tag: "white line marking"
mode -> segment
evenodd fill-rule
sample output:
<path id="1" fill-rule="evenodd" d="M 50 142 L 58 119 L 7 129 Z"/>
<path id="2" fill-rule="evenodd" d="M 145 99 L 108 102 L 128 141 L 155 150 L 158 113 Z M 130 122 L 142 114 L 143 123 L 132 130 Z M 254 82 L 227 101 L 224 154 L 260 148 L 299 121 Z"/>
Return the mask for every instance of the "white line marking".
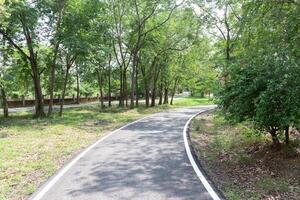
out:
<path id="1" fill-rule="evenodd" d="M 29 197 L 29 199 L 34 200 L 40 200 L 67 171 L 71 169 L 72 166 L 76 164 L 81 158 L 97 145 L 109 137 L 113 134 L 133 124 L 141 121 L 147 118 L 149 118 L 155 116 L 156 114 L 160 114 L 161 113 L 156 113 L 145 117 L 127 124 L 111 132 L 97 141 L 93 144 L 87 148 L 77 156 L 69 163 L 62 168 L 56 175 L 53 175 L 52 179 L 50 178 L 49 182 L 48 182 L 43 186 L 39 192 L 38 190 L 36 195 L 32 197 Z M 200 113 L 201 113 L 207 110 L 205 110 L 198 113 L 191 117 L 187 123 L 186 123 L 183 131 L 184 141 L 185 147 L 190 161 L 195 171 L 203 184 L 213 198 L 215 200 L 221 200 L 213 190 L 207 181 L 198 168 L 191 154 L 190 147 L 189 149 L 186 132 L 188 125 L 192 119 Z M 197 171 L 199 171 L 199 175 L 198 173 Z"/>
<path id="2" fill-rule="evenodd" d="M 214 200 L 221 200 L 219 196 L 217 194 L 213 189 L 203 174 L 198 167 L 192 155 L 190 147 L 188 142 L 187 135 L 187 130 L 190 123 L 192 119 L 201 113 L 202 113 L 208 110 L 203 110 L 192 116 L 185 125 L 184 127 L 183 134 L 185 148 L 190 162 L 192 166 L 198 177 L 202 183 L 213 199 Z"/>
<path id="3" fill-rule="evenodd" d="M 77 156 L 69 163 L 64 167 L 51 179 L 49 181 L 39 192 L 31 199 L 33 200 L 40 200 L 51 188 L 69 169 L 80 159 L 87 153 L 97 145 L 101 142 L 109 137 L 113 134 L 120 130 L 129 126 L 133 124 L 143 120 L 147 118 L 152 117 L 157 114 L 159 114 L 160 113 L 156 113 L 142 118 L 140 119 L 127 124 L 118 129 L 117 129 L 103 137 L 87 148 L 81 153 Z"/>

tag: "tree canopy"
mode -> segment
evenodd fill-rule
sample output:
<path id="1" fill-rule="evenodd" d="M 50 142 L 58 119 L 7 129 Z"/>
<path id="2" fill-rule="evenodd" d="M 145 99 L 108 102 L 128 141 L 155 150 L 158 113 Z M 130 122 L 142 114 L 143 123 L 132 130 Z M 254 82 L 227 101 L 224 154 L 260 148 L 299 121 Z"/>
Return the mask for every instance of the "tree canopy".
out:
<path id="1" fill-rule="evenodd" d="M 48 116 L 51 116 L 54 99 L 60 98 L 60 115 L 63 115 L 64 98 L 74 96 L 79 104 L 81 96 L 99 96 L 101 107 L 105 108 L 104 99 L 108 99 L 110 107 L 112 98 L 117 99 L 120 107 L 137 107 L 141 98 L 145 99 L 146 106 L 171 103 L 176 92 L 184 90 L 190 91 L 191 95 L 217 95 L 219 104 L 229 118 L 239 121 L 251 120 L 260 127 L 272 134 L 275 142 L 279 132 L 296 123 L 299 117 L 299 66 L 300 50 L 299 17 L 300 6 L 297 0 L 282 1 L 214 0 L 210 1 L 196 0 L 175 1 L 137 0 L 130 1 L 116 0 L 109 1 L 101 0 L 39 0 L 35 1 L 23 0 L 1 0 L 0 5 L 0 36 L 1 54 L 0 82 L 3 106 L 7 117 L 7 101 L 11 99 L 35 99 L 35 115 L 39 117 L 45 116 L 44 105 L 48 106 Z"/>
<path id="2" fill-rule="evenodd" d="M 155 98 L 160 97 L 159 104 L 168 103 L 168 98 L 173 96 L 178 89 L 183 89 L 201 93 L 214 90 L 214 86 L 203 77 L 208 75 L 213 83 L 216 79 L 216 74 L 210 63 L 200 61 L 204 55 L 199 56 L 199 49 L 211 48 L 206 35 L 202 33 L 201 24 L 192 7 L 186 1 L 146 1 L 142 0 L 126 1 L 71 0 L 57 1 L 39 0 L 34 2 L 25 0 L 11 1 L 6 0 L 1 3 L 0 37 L 1 41 L 1 89 L 6 93 L 5 98 L 11 99 L 20 98 L 36 98 L 36 116 L 41 117 L 45 116 L 44 105 L 49 104 L 48 115 L 52 114 L 53 99 L 57 97 L 61 98 L 61 116 L 65 97 L 76 93 L 78 104 L 80 96 L 93 96 L 100 95 L 102 108 L 104 105 L 103 101 L 105 97 L 116 97 L 119 101 L 119 106 L 128 106 L 132 108 L 139 105 L 139 98 L 146 98 L 146 106 L 155 106 Z M 12 82 L 19 83 L 18 87 L 12 86 Z M 204 72 L 207 74 L 202 76 L 200 72 Z M 17 76 L 8 76 L 13 73 Z M 194 76 L 194 71 L 199 77 Z"/>

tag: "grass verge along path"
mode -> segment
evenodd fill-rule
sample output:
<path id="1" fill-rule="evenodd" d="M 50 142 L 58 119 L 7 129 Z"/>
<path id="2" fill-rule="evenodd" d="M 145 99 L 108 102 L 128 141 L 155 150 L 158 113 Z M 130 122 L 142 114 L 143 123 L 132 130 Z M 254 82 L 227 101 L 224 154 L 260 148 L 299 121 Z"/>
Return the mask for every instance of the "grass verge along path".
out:
<path id="1" fill-rule="evenodd" d="M 86 147 L 96 141 L 110 131 L 115 129 L 127 123 L 138 119 L 150 114 L 158 112 L 166 109 L 179 107 L 210 104 L 209 99 L 200 99 L 189 97 L 186 98 L 176 99 L 173 106 L 167 105 L 163 105 L 151 108 L 146 108 L 142 105 L 138 108 L 130 110 L 130 109 L 114 107 L 102 110 L 96 105 L 79 108 L 73 108 L 65 109 L 63 118 L 60 118 L 56 112 L 52 118 L 38 119 L 34 119 L 31 113 L 16 113 L 7 119 L 0 118 L 0 200 L 16 200 L 25 198 L 36 190 L 39 185 L 52 175 L 67 161 L 73 157 Z"/>
<path id="2" fill-rule="evenodd" d="M 269 136 L 254 130 L 251 124 L 231 124 L 224 120 L 221 114 L 216 111 L 199 115 L 192 121 L 191 128 L 191 136 L 192 144 L 204 169 L 215 184 L 224 194 L 228 200 L 280 200 L 299 200 L 300 194 L 300 135 L 298 131 L 294 130 L 291 134 L 291 146 L 287 146 L 283 144 L 281 149 L 276 151 L 271 147 L 272 142 Z"/>

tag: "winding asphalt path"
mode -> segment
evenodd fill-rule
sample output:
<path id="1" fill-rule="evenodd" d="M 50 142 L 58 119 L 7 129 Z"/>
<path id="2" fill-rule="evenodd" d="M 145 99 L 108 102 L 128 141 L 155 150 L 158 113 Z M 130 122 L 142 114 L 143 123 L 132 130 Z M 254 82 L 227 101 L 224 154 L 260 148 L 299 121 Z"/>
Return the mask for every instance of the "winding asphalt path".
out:
<path id="1" fill-rule="evenodd" d="M 212 198 L 198 178 L 193 169 L 186 154 L 182 133 L 185 125 L 189 118 L 200 111 L 204 111 L 213 107 L 207 106 L 171 110 L 156 114 L 131 124 L 115 132 L 105 139 L 98 143 L 92 148 L 82 157 L 54 183 L 52 178 L 34 194 L 29 198 L 35 200 L 39 199 L 44 200 L 211 200 Z"/>

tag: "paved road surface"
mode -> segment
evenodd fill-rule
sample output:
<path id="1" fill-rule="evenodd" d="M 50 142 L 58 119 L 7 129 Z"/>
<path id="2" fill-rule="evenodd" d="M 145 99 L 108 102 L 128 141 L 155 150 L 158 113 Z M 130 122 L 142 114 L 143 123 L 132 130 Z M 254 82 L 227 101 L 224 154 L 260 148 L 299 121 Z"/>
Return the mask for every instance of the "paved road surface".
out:
<path id="1" fill-rule="evenodd" d="M 211 200 L 211 197 L 197 177 L 186 155 L 182 134 L 184 125 L 190 117 L 200 111 L 212 108 L 208 106 L 203 107 L 185 108 L 167 111 L 153 115 L 119 130 L 98 144 L 88 152 L 80 159 L 43 195 L 42 200 Z M 31 198 L 36 197 L 37 192 Z M 42 186 L 40 191 L 44 190 Z"/>

